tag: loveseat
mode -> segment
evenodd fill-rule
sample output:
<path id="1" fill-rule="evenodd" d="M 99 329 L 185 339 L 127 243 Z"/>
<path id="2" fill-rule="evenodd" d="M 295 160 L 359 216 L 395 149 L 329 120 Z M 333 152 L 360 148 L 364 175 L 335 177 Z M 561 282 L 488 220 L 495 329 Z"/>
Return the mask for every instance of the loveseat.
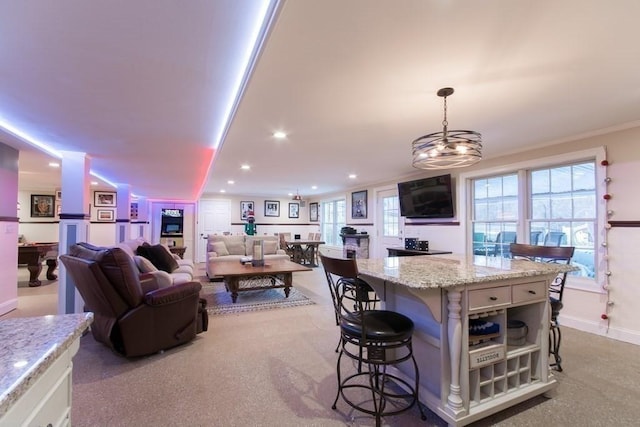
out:
<path id="1" fill-rule="evenodd" d="M 252 256 L 254 240 L 264 240 L 264 257 L 265 261 L 274 260 L 289 260 L 290 258 L 285 251 L 279 248 L 279 241 L 277 236 L 248 236 L 244 235 L 238 236 L 226 235 L 209 235 L 207 239 L 207 259 L 206 268 L 207 276 L 212 280 L 215 276 L 213 269 L 216 263 L 225 262 L 234 262 L 238 263 L 243 257 Z"/>
<path id="2" fill-rule="evenodd" d="M 158 283 L 162 287 L 170 286 L 183 283 L 191 282 L 195 276 L 195 267 L 193 261 L 188 259 L 182 259 L 170 253 L 169 249 L 160 244 L 156 245 L 151 245 L 142 238 L 126 240 L 114 246 L 121 249 L 132 258 L 140 273 L 147 273 L 153 276 Z M 145 257 L 141 254 L 139 248 L 142 246 L 145 251 Z M 160 263 L 163 268 L 159 268 L 155 264 Z"/>

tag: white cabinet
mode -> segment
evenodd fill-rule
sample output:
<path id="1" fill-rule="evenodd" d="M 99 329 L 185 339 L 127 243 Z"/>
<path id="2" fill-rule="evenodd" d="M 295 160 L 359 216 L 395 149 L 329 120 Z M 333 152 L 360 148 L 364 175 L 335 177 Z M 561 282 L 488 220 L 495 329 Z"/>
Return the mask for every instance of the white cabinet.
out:
<path id="1" fill-rule="evenodd" d="M 527 283 L 521 283 L 505 286 L 468 290 L 466 320 L 481 319 L 499 325 L 499 332 L 490 336 L 484 341 L 481 336 L 470 336 L 468 322 L 464 322 L 463 354 L 468 354 L 468 383 L 462 386 L 468 390 L 468 396 L 463 396 L 467 409 L 482 409 L 483 404 L 490 407 L 495 399 L 501 397 L 508 398 L 511 393 L 519 392 L 534 384 L 546 382 L 542 372 L 547 372 L 547 357 L 541 357 L 543 343 L 547 343 L 548 320 L 545 316 L 545 309 L 547 302 L 546 284 L 543 280 Z M 507 325 L 510 320 L 522 321 L 527 325 L 524 345 L 510 346 L 507 341 Z"/>

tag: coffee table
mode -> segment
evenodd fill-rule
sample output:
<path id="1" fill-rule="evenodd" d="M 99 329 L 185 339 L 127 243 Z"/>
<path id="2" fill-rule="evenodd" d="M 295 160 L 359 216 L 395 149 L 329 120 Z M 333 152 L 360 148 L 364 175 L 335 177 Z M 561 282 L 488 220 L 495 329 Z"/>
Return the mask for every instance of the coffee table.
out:
<path id="1" fill-rule="evenodd" d="M 271 261 L 265 261 L 265 265 L 255 267 L 250 264 L 242 264 L 239 262 L 223 262 L 217 263 L 211 268 L 215 276 L 222 276 L 228 291 L 231 292 L 232 302 L 236 303 L 239 291 L 272 288 L 284 288 L 285 298 L 289 296 L 291 285 L 292 287 L 292 273 L 302 271 L 311 271 L 311 268 L 286 260 L 275 260 Z M 256 285 L 244 286 L 240 287 L 240 280 L 261 279 L 256 281 Z"/>

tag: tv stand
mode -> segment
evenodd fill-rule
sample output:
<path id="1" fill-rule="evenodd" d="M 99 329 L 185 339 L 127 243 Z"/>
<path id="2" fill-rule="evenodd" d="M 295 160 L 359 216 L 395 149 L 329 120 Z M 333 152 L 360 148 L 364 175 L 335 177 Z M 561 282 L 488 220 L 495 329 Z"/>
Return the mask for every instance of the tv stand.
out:
<path id="1" fill-rule="evenodd" d="M 387 248 L 389 257 L 395 257 L 414 256 L 431 255 L 452 254 L 452 251 L 432 250 L 425 251 L 415 250 L 411 250 L 398 247 L 391 247 Z"/>

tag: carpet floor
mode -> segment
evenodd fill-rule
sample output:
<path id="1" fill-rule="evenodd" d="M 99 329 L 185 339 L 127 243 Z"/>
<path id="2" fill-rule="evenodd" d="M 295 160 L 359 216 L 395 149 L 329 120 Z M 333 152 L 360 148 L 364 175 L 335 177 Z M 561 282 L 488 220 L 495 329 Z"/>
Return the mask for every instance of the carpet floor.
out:
<path id="1" fill-rule="evenodd" d="M 310 272 L 294 273 L 294 285 L 316 304 L 277 310 L 265 310 L 225 316 L 210 316 L 209 329 L 189 344 L 141 359 L 127 360 L 115 354 L 88 334 L 81 338 L 80 349 L 73 362 L 73 401 L 71 423 L 74 427 L 113 426 L 211 426 L 220 427 L 269 426 L 288 427 L 311 426 L 325 427 L 342 426 L 363 427 L 376 425 L 372 417 L 352 411 L 341 399 L 336 410 L 331 409 L 336 390 L 336 343 L 339 336 L 323 270 L 317 267 Z M 558 381 L 556 396 L 550 399 L 541 396 L 528 400 L 471 425 L 475 427 L 600 426 L 636 426 L 640 417 L 640 380 L 640 347 L 611 339 L 563 327 L 563 372 L 554 373 Z M 57 283 L 36 288 L 20 288 L 18 308 L 1 318 L 53 314 L 57 312 Z M 429 410 L 426 421 L 421 421 L 416 408 L 406 413 L 383 419 L 383 426 L 414 427 L 445 427 L 445 423 Z"/>

